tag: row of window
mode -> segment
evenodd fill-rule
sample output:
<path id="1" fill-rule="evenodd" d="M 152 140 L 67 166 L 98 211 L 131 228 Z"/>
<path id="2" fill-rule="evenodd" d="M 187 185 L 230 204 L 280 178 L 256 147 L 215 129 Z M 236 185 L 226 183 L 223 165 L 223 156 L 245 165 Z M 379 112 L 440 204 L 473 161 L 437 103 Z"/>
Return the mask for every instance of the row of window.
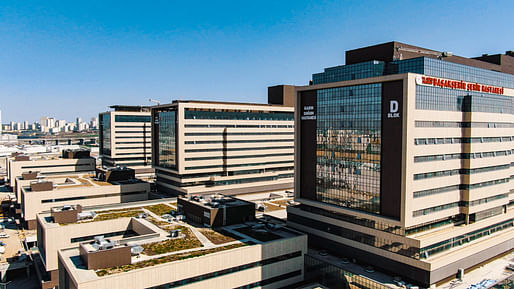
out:
<path id="1" fill-rule="evenodd" d="M 510 168 L 510 164 L 505 164 L 503 165 L 491 166 L 472 169 L 457 169 L 438 171 L 423 173 L 414 174 L 413 176 L 414 180 L 428 179 L 429 178 L 449 176 L 458 175 L 467 175 L 486 172 L 501 170 L 508 169 Z"/>
<path id="2" fill-rule="evenodd" d="M 151 122 L 151 116 L 130 115 L 129 115 L 115 115 L 115 122 Z"/>
<path id="3" fill-rule="evenodd" d="M 255 158 L 268 157 L 289 156 L 294 156 L 294 153 L 278 153 L 274 154 L 255 155 L 227 156 L 223 156 L 203 157 L 195 157 L 185 158 L 186 161 L 210 160 L 223 159 L 236 159 Z"/>
<path id="4" fill-rule="evenodd" d="M 182 174 L 178 175 L 168 171 L 162 172 L 157 168 L 157 174 L 164 173 L 162 174 L 168 175 L 175 178 L 182 179 L 197 178 L 201 178 L 219 176 L 233 176 L 253 174 L 260 174 L 269 172 L 290 171 L 294 170 L 294 166 L 287 166 L 285 167 L 263 168 L 264 169 L 241 170 L 234 171 L 218 172 L 201 173 L 189 174 Z"/>
<path id="5" fill-rule="evenodd" d="M 257 182 L 272 181 L 281 179 L 286 178 L 294 178 L 294 172 L 289 174 L 281 174 L 274 176 L 269 176 L 249 178 L 244 178 L 227 180 L 209 181 L 211 180 L 205 181 L 183 182 L 178 182 L 165 178 L 157 178 L 157 182 L 162 182 L 178 187 L 203 186 L 209 187 L 229 185 L 253 183 Z"/>
<path id="6" fill-rule="evenodd" d="M 47 203 L 60 202 L 69 201 L 82 200 L 89 199 L 102 198 L 123 196 L 141 194 L 146 194 L 146 192 L 142 191 L 138 191 L 140 192 L 130 192 L 111 194 L 104 194 L 98 195 L 84 196 L 70 197 L 66 198 L 48 199 L 41 200 L 41 203 Z"/>
<path id="7" fill-rule="evenodd" d="M 288 221 L 326 232 L 330 234 L 361 243 L 401 255 L 413 258 L 419 258 L 419 248 L 412 247 L 407 244 L 396 241 L 385 239 L 375 235 L 371 235 L 349 229 L 332 224 L 308 218 L 299 215 L 288 213 Z"/>
<path id="8" fill-rule="evenodd" d="M 294 125 L 255 125 L 227 124 L 185 124 L 186 129 L 187 128 L 294 128 Z"/>
<path id="9" fill-rule="evenodd" d="M 417 156 L 414 157 L 414 162 L 419 162 L 440 161 L 444 160 L 465 159 L 472 159 L 492 157 L 498 157 L 510 155 L 514 152 L 514 150 L 503 150 L 501 151 L 480 152 L 474 153 L 464 153 L 442 154 L 437 155 Z"/>
<path id="10" fill-rule="evenodd" d="M 502 194 L 484 198 L 471 201 L 461 201 L 460 207 L 461 206 L 466 207 L 470 207 L 479 205 L 483 204 L 500 199 L 506 198 L 510 196 L 509 195 L 507 192 L 506 194 Z"/>
<path id="11" fill-rule="evenodd" d="M 152 144 L 147 143 L 148 146 L 141 146 L 125 147 L 117 147 L 116 150 L 122 150 L 137 149 L 143 149 L 143 147 L 145 147 L 149 149 L 150 149 L 150 145 Z"/>
<path id="12" fill-rule="evenodd" d="M 149 150 L 145 151 L 147 152 L 139 151 L 141 152 L 137 152 L 121 153 L 116 153 L 117 156 L 134 155 L 143 155 L 148 154 L 146 155 L 151 155 L 151 151 Z"/>
<path id="13" fill-rule="evenodd" d="M 232 120 L 269 120 L 290 121 L 294 120 L 294 112 L 269 112 L 265 111 L 261 112 L 233 111 L 203 111 L 186 108 L 185 111 L 185 119 L 209 119 Z"/>
<path id="14" fill-rule="evenodd" d="M 273 142 L 294 142 L 294 139 L 268 139 L 266 140 L 231 140 L 213 141 L 207 140 L 209 141 L 185 141 L 185 144 L 210 144 L 229 143 L 254 143 Z"/>
<path id="15" fill-rule="evenodd" d="M 143 129 L 147 128 L 145 129 L 147 130 L 151 129 L 151 127 L 149 123 L 147 123 L 143 125 L 133 125 L 129 126 L 123 125 L 115 125 L 115 128 L 130 128 Z"/>
<path id="16" fill-rule="evenodd" d="M 507 123 L 499 122 L 501 123 L 493 122 L 464 122 L 442 121 L 415 121 L 415 127 L 422 127 L 445 128 L 514 128 L 514 123 Z"/>
<path id="17" fill-rule="evenodd" d="M 141 142 L 143 141 L 133 141 L 131 142 L 116 142 L 116 144 L 145 144 L 143 143 L 151 144 L 151 141 Z"/>
<path id="18" fill-rule="evenodd" d="M 186 154 L 187 153 L 198 152 L 207 152 L 226 151 L 246 151 L 250 150 L 252 151 L 257 150 L 261 150 L 282 149 L 294 149 L 294 146 L 275 146 L 271 147 L 265 146 L 267 147 L 261 147 L 241 148 L 223 148 L 203 149 L 185 149 Z"/>
<path id="19" fill-rule="evenodd" d="M 404 232 L 401 226 L 393 225 L 387 223 L 346 214 L 335 212 L 330 211 L 315 207 L 302 204 L 294 207 L 300 209 L 300 210 L 315 214 L 320 215 L 339 220 L 382 231 L 398 235 L 404 235 Z"/>
<path id="20" fill-rule="evenodd" d="M 419 210 L 413 211 L 413 217 L 416 217 L 429 214 L 456 207 L 465 207 L 476 206 L 482 204 L 483 204 L 496 200 L 506 198 L 510 195 L 508 193 L 506 194 L 502 194 L 494 196 L 475 200 L 470 202 L 466 201 L 460 201 L 441 205 L 423 209 Z"/>
<path id="21" fill-rule="evenodd" d="M 414 227 L 406 228 L 405 232 L 407 236 L 410 235 L 426 231 L 443 226 L 450 224 L 457 223 L 461 222 L 464 218 L 464 214 L 458 214 L 458 215 L 437 220 L 423 223 Z"/>
<path id="22" fill-rule="evenodd" d="M 443 138 L 418 138 L 414 139 L 414 145 L 423 145 L 444 144 L 449 144 L 472 143 L 478 143 L 501 142 L 511 142 L 514 137 L 508 136 L 504 136 L 500 137 L 465 137 Z"/>
<path id="23" fill-rule="evenodd" d="M 149 129 L 147 130 L 135 130 L 127 131 L 129 130 L 125 131 L 115 131 L 116 134 L 142 134 L 146 132 L 146 133 L 150 133 L 152 131 Z"/>
<path id="24" fill-rule="evenodd" d="M 502 178 L 504 179 L 500 179 L 489 181 L 483 182 L 475 184 L 468 185 L 464 184 L 454 185 L 436 188 L 425 190 L 417 191 L 413 193 L 414 198 L 422 197 L 437 194 L 443 193 L 456 190 L 467 190 L 485 187 L 504 183 L 509 182 L 509 178 Z"/>
<path id="25" fill-rule="evenodd" d="M 214 278 L 249 269 L 263 266 L 276 263 L 295 258 L 302 256 L 301 250 L 296 252 L 287 254 L 267 259 L 238 266 L 205 274 L 193 277 L 172 282 L 158 286 L 149 288 L 150 289 L 156 289 L 173 288 L 198 282 Z M 296 271 L 285 274 L 294 276 L 301 274 L 301 269 L 300 271 Z M 274 282 L 289 278 L 289 277 L 278 276 L 274 278 L 280 277 Z"/>
<path id="26" fill-rule="evenodd" d="M 117 136 L 114 138 L 119 139 L 128 139 L 143 138 L 143 136 Z M 147 138 L 150 142 L 150 134 L 148 134 L 144 137 Z"/>
<path id="27" fill-rule="evenodd" d="M 459 202 L 452 202 L 454 203 L 450 203 L 442 205 L 432 207 L 414 211 L 412 213 L 413 217 L 416 217 L 434 213 L 441 211 L 446 210 L 457 207 L 459 206 Z"/>
<path id="28" fill-rule="evenodd" d="M 421 258 L 425 259 L 434 254 L 448 250 L 454 247 L 457 247 L 482 237 L 488 236 L 491 234 L 510 228 L 514 226 L 514 220 L 511 219 L 506 221 L 496 224 L 459 236 L 425 247 L 421 248 Z"/>
<path id="29" fill-rule="evenodd" d="M 288 161 L 283 161 L 265 162 L 253 163 L 239 164 L 221 165 L 217 165 L 197 166 L 185 167 L 186 170 L 207 169 L 224 168 L 238 167 L 253 166 L 269 165 L 278 164 L 292 163 L 294 161 L 292 160 L 286 160 Z"/>
<path id="30" fill-rule="evenodd" d="M 294 135 L 294 132 L 268 132 L 264 131 L 266 132 L 226 132 L 228 133 L 220 132 L 219 133 L 211 132 L 185 133 L 185 136 L 213 136 L 234 135 Z"/>

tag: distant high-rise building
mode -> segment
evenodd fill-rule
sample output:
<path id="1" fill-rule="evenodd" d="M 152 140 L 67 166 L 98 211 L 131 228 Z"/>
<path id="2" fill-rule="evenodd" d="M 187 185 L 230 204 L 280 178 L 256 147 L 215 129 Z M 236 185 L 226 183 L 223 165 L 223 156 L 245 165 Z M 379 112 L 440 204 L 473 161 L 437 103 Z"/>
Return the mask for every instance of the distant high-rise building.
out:
<path id="1" fill-rule="evenodd" d="M 2 112 L 0 109 L 0 136 L 2 133 Z"/>
<path id="2" fill-rule="evenodd" d="M 99 114 L 99 147 L 103 165 L 108 166 L 127 166 L 135 169 L 138 174 L 152 172 L 151 163 L 151 157 L 152 153 L 151 146 L 151 113 L 149 107 L 139 106 L 126 106 L 116 105 L 111 107 L 114 111 L 103 112 Z"/>
<path id="3" fill-rule="evenodd" d="M 281 105 L 199 101 L 175 101 L 169 104 L 152 107 L 152 145 L 153 153 L 152 158 L 153 166 L 156 170 L 156 185 L 159 190 L 174 195 L 209 194 L 220 192 L 227 194 L 235 194 L 285 190 L 291 189 L 293 185 L 294 159 L 294 107 Z"/>
<path id="4" fill-rule="evenodd" d="M 81 123 L 83 122 L 81 117 L 77 117 L 76 120 L 75 129 L 78 131 L 82 130 L 81 129 Z"/>
<path id="5" fill-rule="evenodd" d="M 91 118 L 90 127 L 92 129 L 98 129 L 98 119 L 97 117 L 93 117 Z"/>

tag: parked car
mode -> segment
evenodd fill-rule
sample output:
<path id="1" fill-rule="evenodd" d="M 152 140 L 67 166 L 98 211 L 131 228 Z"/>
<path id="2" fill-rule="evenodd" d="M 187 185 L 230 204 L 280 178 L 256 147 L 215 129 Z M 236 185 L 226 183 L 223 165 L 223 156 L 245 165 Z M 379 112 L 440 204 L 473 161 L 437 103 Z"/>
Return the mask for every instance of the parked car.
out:
<path id="1" fill-rule="evenodd" d="M 1 232 L 0 234 L 0 238 L 9 238 L 10 237 L 9 234 L 5 233 L 6 232 Z"/>

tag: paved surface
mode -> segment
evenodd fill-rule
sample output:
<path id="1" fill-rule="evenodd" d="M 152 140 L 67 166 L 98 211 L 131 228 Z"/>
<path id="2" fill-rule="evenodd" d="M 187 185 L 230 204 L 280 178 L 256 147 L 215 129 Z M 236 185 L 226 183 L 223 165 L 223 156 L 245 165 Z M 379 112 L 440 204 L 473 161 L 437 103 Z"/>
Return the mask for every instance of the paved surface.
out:
<path id="1" fill-rule="evenodd" d="M 35 233 L 35 230 L 30 231 L 17 228 L 16 224 L 10 224 L 6 222 L 5 223 L 0 221 L 6 228 L 2 231 L 9 235 L 9 238 L 0 238 L 0 241 L 6 244 L 5 249 L 5 253 L 0 256 L 0 264 L 6 262 L 6 259 L 15 256 L 19 251 L 19 250 L 23 248 L 23 241 L 26 235 L 30 235 Z M 8 199 L 8 193 L 3 192 L 9 189 L 5 186 L 0 186 L 0 200 Z"/>
<path id="2" fill-rule="evenodd" d="M 510 263 L 514 264 L 514 252 L 511 253 L 484 265 L 470 272 L 465 273 L 463 280 L 461 281 L 454 279 L 448 282 L 437 287 L 437 288 L 448 289 L 468 289 L 473 285 L 477 284 L 486 279 L 490 279 L 498 281 L 502 280 L 514 274 L 514 272 L 504 269 Z"/>

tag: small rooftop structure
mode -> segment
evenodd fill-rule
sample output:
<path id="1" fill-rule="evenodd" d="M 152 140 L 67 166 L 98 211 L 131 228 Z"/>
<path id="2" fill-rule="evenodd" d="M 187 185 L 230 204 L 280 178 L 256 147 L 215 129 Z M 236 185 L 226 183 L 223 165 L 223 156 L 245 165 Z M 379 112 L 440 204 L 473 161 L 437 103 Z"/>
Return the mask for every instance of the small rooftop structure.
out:
<path id="1" fill-rule="evenodd" d="M 115 110 L 114 111 L 136 112 L 148 112 L 152 109 L 150 107 L 146 106 L 138 106 L 120 105 L 113 105 L 109 107 Z"/>
<path id="2" fill-rule="evenodd" d="M 131 247 L 125 244 L 121 245 L 116 242 L 107 239 L 102 235 L 94 237 L 94 241 L 86 243 L 81 243 L 79 249 L 81 258 L 88 270 L 97 269 L 115 266 L 119 266 L 131 264 L 131 255 L 132 257 Z"/>
<path id="3" fill-rule="evenodd" d="M 184 214 L 188 220 L 201 224 L 208 227 L 218 227 L 228 225 L 243 223 L 247 221 L 251 221 L 255 219 L 255 204 L 231 196 L 227 196 L 219 194 L 208 195 L 210 196 L 200 195 L 195 195 L 187 197 L 178 197 L 178 211 Z"/>
<path id="4" fill-rule="evenodd" d="M 55 207 L 51 209 L 51 216 L 53 219 L 55 223 L 64 224 L 77 222 L 79 219 L 78 215 L 82 212 L 82 206 L 80 205 L 70 206 L 72 205 L 65 205 L 63 206 Z"/>
<path id="5" fill-rule="evenodd" d="M 66 149 L 62 151 L 62 158 L 65 159 L 76 159 L 89 158 L 90 156 L 90 150 L 86 149 Z"/>
<path id="6" fill-rule="evenodd" d="M 35 180 L 37 177 L 39 172 L 35 171 L 31 171 L 27 172 L 23 172 L 21 176 L 23 180 Z"/>
<path id="7" fill-rule="evenodd" d="M 110 168 L 97 168 L 96 171 L 96 177 L 100 180 L 108 182 L 121 181 L 126 181 L 135 179 L 135 170 L 130 168 L 124 167 L 114 167 Z"/>
<path id="8" fill-rule="evenodd" d="M 39 181 L 31 182 L 30 185 L 30 189 L 32 192 L 45 191 L 49 191 L 53 190 L 53 182 L 49 181 L 37 180 Z"/>

